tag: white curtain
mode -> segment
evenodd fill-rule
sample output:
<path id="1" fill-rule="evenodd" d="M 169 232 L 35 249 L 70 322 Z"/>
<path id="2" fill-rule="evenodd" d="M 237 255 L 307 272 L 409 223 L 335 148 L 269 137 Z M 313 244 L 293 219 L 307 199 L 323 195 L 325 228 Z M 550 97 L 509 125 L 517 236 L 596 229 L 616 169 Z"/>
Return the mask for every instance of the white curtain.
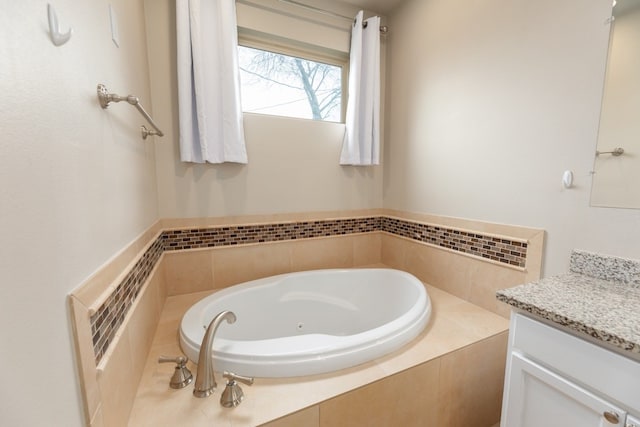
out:
<path id="1" fill-rule="evenodd" d="M 180 148 L 182 161 L 200 163 L 221 163 L 226 162 L 247 163 L 240 95 L 240 82 L 237 52 L 237 34 L 235 0 L 176 0 L 177 38 L 177 60 Z"/>
<path id="2" fill-rule="evenodd" d="M 363 28 L 363 10 L 356 17 L 352 31 L 350 58 L 350 67 L 348 99 L 346 121 L 346 129 L 343 142 L 340 164 L 347 165 L 379 165 L 380 129 L 380 36 L 379 32 L 380 22 L 380 17 L 373 17 L 366 20 L 366 28 Z"/>

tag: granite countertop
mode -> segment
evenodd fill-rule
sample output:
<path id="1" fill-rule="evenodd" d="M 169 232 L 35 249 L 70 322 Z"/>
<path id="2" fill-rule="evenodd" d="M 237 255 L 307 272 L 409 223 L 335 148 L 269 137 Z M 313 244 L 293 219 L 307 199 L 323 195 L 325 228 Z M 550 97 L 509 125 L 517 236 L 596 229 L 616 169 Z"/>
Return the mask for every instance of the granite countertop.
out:
<path id="1" fill-rule="evenodd" d="M 576 332 L 588 335 L 607 344 L 636 359 L 640 357 L 640 261 L 630 260 L 575 250 L 571 255 L 570 272 L 496 292 L 498 299 L 516 308 L 550 321 Z"/>

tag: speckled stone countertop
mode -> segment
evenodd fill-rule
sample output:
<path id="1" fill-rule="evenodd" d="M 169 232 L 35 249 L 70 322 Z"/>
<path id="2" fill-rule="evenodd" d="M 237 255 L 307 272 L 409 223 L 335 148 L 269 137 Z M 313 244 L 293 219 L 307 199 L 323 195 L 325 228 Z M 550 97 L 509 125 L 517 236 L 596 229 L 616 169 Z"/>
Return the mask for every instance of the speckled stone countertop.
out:
<path id="1" fill-rule="evenodd" d="M 514 307 L 551 321 L 576 332 L 583 333 L 603 342 L 636 359 L 640 357 L 640 261 L 630 260 L 575 250 L 571 255 L 570 272 L 497 292 L 497 299 Z"/>

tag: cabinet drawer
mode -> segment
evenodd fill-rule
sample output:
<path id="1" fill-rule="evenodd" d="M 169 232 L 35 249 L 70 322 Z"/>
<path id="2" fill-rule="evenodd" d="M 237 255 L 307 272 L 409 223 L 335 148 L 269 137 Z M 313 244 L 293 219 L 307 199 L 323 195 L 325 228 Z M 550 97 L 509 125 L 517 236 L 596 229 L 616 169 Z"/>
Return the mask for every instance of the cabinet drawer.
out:
<path id="1" fill-rule="evenodd" d="M 626 417 L 626 411 L 612 403 L 574 384 L 556 373 L 533 362 L 514 352 L 511 356 L 511 372 L 508 390 L 508 407 L 503 416 L 503 427 L 595 427 L 614 426 L 621 427 Z"/>
<path id="2" fill-rule="evenodd" d="M 640 363 L 598 346 L 592 343 L 532 319 L 521 314 L 514 314 L 510 334 L 511 351 L 519 352 L 536 361 L 600 394 L 605 394 L 635 412 L 640 411 Z"/>

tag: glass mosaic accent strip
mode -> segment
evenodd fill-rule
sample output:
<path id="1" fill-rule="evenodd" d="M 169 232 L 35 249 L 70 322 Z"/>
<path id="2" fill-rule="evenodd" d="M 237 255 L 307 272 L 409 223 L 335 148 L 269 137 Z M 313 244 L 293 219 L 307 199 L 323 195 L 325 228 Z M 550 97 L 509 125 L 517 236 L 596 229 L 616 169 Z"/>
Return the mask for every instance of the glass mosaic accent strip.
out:
<path id="1" fill-rule="evenodd" d="M 386 217 L 382 217 L 382 230 L 400 236 L 452 250 L 476 256 L 514 266 L 524 268 L 527 254 L 527 243 L 465 231 Z"/>
<path id="2" fill-rule="evenodd" d="M 384 231 L 421 242 L 518 267 L 525 267 L 527 247 L 526 243 L 443 227 L 381 216 L 369 217 L 248 225 L 221 226 L 215 227 L 172 230 L 164 231 L 145 252 L 109 297 L 90 319 L 96 365 L 100 362 L 146 280 L 164 251 L 170 251 L 261 243 Z"/>
<path id="3" fill-rule="evenodd" d="M 115 290 L 90 319 L 93 346 L 97 365 L 103 356 L 114 337 L 118 328 L 123 322 L 130 308 L 137 297 L 141 289 L 163 252 L 162 240 L 159 238 L 148 248 L 121 282 Z"/>
<path id="4" fill-rule="evenodd" d="M 199 229 L 193 229 L 173 230 L 164 232 L 162 236 L 165 250 L 169 251 L 200 248 L 282 241 L 310 238 L 335 236 L 348 234 L 372 232 L 380 229 L 381 217 L 366 217 L 362 218 L 355 218 L 328 220 L 249 225 L 229 226 Z"/>

